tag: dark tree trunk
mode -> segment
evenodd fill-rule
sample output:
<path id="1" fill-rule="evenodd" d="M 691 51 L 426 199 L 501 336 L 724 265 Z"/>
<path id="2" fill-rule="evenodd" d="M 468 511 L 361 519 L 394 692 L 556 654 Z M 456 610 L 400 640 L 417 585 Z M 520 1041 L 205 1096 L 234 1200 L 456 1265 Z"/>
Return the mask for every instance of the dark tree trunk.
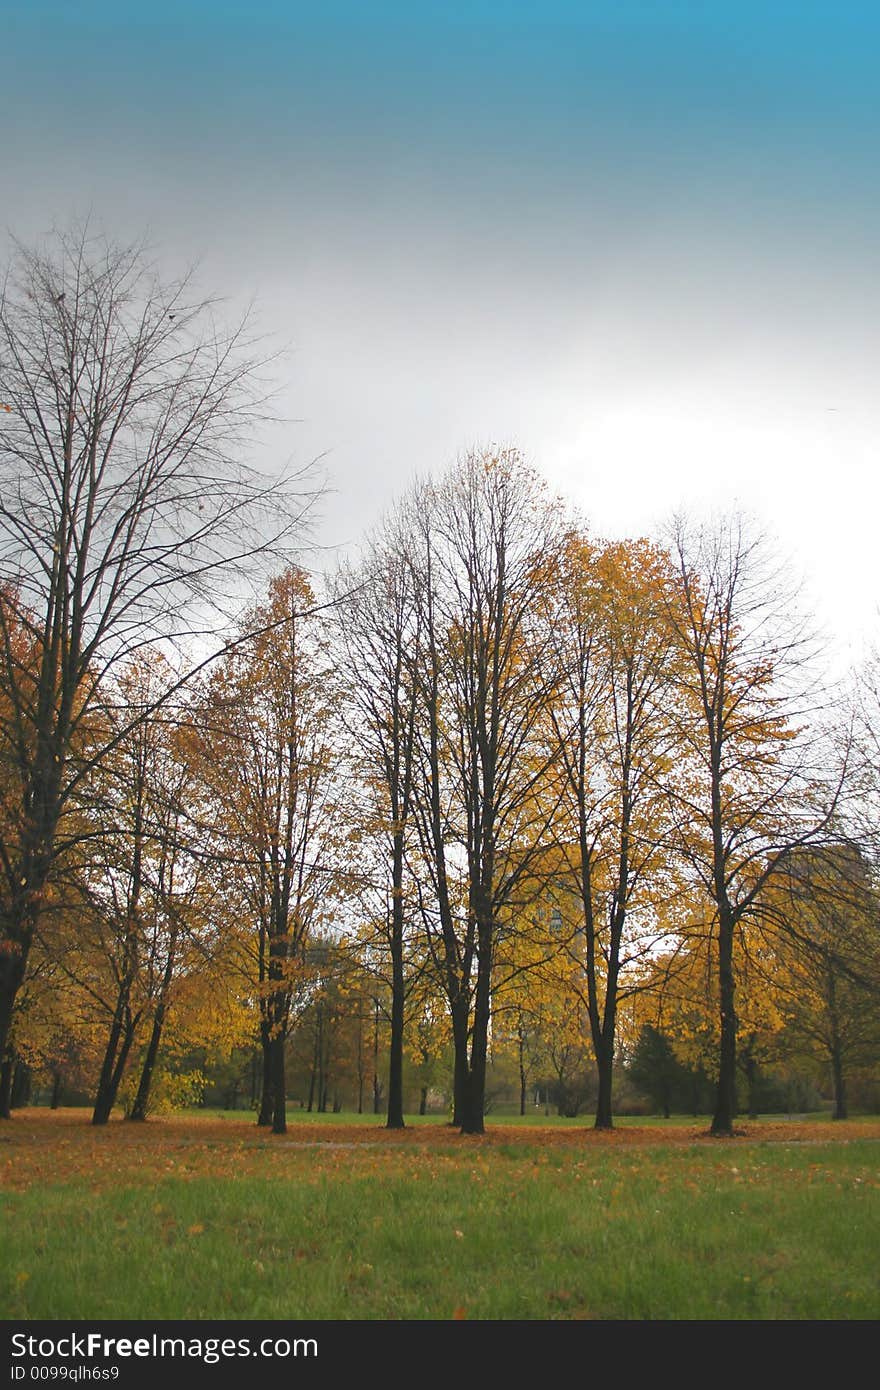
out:
<path id="1" fill-rule="evenodd" d="M 257 1125 L 263 1127 L 268 1127 L 272 1124 L 273 1110 L 272 1079 L 272 1061 L 270 1028 L 267 1020 L 263 1020 L 260 1025 L 262 1082 Z"/>
<path id="2" fill-rule="evenodd" d="M 489 1026 L 491 1002 L 490 986 L 491 982 L 491 937 L 492 933 L 490 909 L 486 908 L 484 917 L 479 930 L 479 949 L 476 991 L 470 1061 L 461 1130 L 463 1134 L 479 1135 L 485 1133 L 485 1092 Z"/>
<path id="3" fill-rule="evenodd" d="M 7 1067 L 7 1059 L 11 1058 L 12 1049 L 8 1044 L 12 1024 L 13 1012 L 16 996 L 24 978 L 27 950 L 21 955 L 14 935 L 12 939 L 13 949 L 5 949 L 0 945 L 0 1055 L 4 1058 L 3 1067 Z M 10 1086 L 0 1092 L 0 1118 L 10 1118 L 11 1072 L 10 1068 Z M 0 921 L 0 934 L 4 929 L 4 923 Z M 30 940 L 28 937 L 27 946 L 29 951 Z"/>
<path id="4" fill-rule="evenodd" d="M 373 1113 L 377 1115 L 381 1112 L 381 1091 L 378 1066 L 379 1048 L 379 1001 L 377 997 L 374 1001 L 373 1059 Z"/>
<path id="5" fill-rule="evenodd" d="M 19 861 L 14 872 L 15 890 L 0 923 L 0 1055 L 4 1056 L 9 1048 L 16 998 L 25 978 L 27 964 L 39 917 L 39 905 L 48 882 L 60 806 L 59 791 L 66 750 L 64 746 L 72 701 L 67 697 L 59 713 L 56 734 L 39 737 L 36 764 L 28 781 L 26 800 L 37 809 L 35 814 L 25 811 L 26 826 Z M 57 670 L 47 677 L 54 687 Z M 47 669 L 44 660 L 43 680 Z"/>
<path id="6" fill-rule="evenodd" d="M 272 1132 L 278 1136 L 287 1132 L 286 1103 L 285 1052 L 284 1036 L 280 1033 L 272 1039 L 270 1055 L 272 1118 Z"/>
<path id="7" fill-rule="evenodd" d="M 308 1097 L 307 1112 L 311 1113 L 316 1105 L 320 1108 L 320 1100 L 323 1070 L 323 1005 L 319 1003 L 317 1007 L 314 1028 L 314 1043 Z"/>
<path id="8" fill-rule="evenodd" d="M 833 1106 L 832 1119 L 837 1120 L 844 1120 L 848 1118 L 848 1110 L 846 1092 L 846 1087 L 841 1050 L 839 1046 L 835 1046 L 832 1052 L 831 1060 L 833 1085 Z"/>
<path id="9" fill-rule="evenodd" d="M 147 1117 L 151 1087 L 160 1045 L 166 1011 L 164 1001 L 160 1001 L 155 1012 L 150 1038 L 141 1072 L 137 1093 L 128 1117 L 130 1121 L 143 1122 Z"/>
<path id="10" fill-rule="evenodd" d="M 594 1128 L 601 1130 L 609 1130 L 613 1128 L 612 1094 L 613 1074 L 613 1031 L 612 1033 L 611 1046 L 606 1045 L 604 1038 L 597 1055 L 598 1094 Z"/>
<path id="11" fill-rule="evenodd" d="M 452 1015 L 454 1056 L 453 1073 L 453 1106 L 452 1125 L 460 1128 L 463 1124 L 469 1080 L 468 1053 L 468 1026 L 466 1001 L 460 998 L 455 1004 Z"/>
<path id="12" fill-rule="evenodd" d="M 526 1111 L 527 1079 L 526 1075 L 524 1057 L 524 1041 L 521 1031 L 518 1035 L 518 1052 L 520 1087 L 520 1101 L 519 1112 L 521 1117 L 525 1117 Z"/>
<path id="13" fill-rule="evenodd" d="M 32 1076 L 30 1067 L 19 1058 L 15 1066 L 13 1074 L 10 1101 L 10 1107 L 14 1109 L 26 1107 L 30 1103 Z"/>
<path id="14" fill-rule="evenodd" d="M 427 1086 L 422 1086 L 420 1090 L 420 1095 L 419 1108 L 418 1112 L 420 1116 L 426 1116 L 428 1088 Z"/>
<path id="15" fill-rule="evenodd" d="M 51 1110 L 55 1110 L 60 1107 L 63 1090 L 63 1077 L 61 1071 L 57 1070 L 53 1072 L 53 1081 L 50 1105 Z"/>
<path id="16" fill-rule="evenodd" d="M 134 1036 L 134 1028 L 126 1025 L 120 1020 L 118 1028 L 115 1020 L 110 1041 L 106 1050 L 95 1101 L 92 1119 L 92 1125 L 102 1125 L 107 1123 L 114 1107 L 127 1060 Z"/>
<path id="17" fill-rule="evenodd" d="M 365 1085 L 365 1063 L 363 1029 L 363 1013 L 359 1007 L 358 1018 L 358 1033 L 357 1066 L 358 1089 L 357 1114 L 363 1114 L 363 1109 Z"/>
<path id="18" fill-rule="evenodd" d="M 833 964 L 829 958 L 827 962 L 827 977 L 826 996 L 831 1025 L 830 1046 L 830 1055 L 833 1089 L 833 1105 L 832 1118 L 836 1120 L 845 1120 L 848 1116 L 845 1079 L 843 1065 L 843 1049 L 838 1002 L 837 981 Z"/>
<path id="19" fill-rule="evenodd" d="M 464 1102 L 461 1130 L 462 1135 L 482 1135 L 485 1131 L 485 1120 L 483 1111 L 484 1101 L 484 1088 L 480 1088 L 479 1079 L 472 1070 L 468 1077 L 468 1082 Z"/>
<path id="20" fill-rule="evenodd" d="M 167 1011 L 168 999 L 175 963 L 175 950 L 177 942 L 177 929 L 175 925 L 170 936 L 167 956 L 155 1010 L 150 1039 L 141 1073 L 137 1094 L 129 1118 L 135 1121 L 146 1121 L 152 1083 Z"/>
<path id="21" fill-rule="evenodd" d="M 0 1067 L 0 1118 L 9 1119 L 11 1114 L 11 1101 L 13 1073 L 15 1064 L 13 1055 L 7 1052 Z"/>
<path id="22" fill-rule="evenodd" d="M 120 987 L 110 1033 L 103 1060 L 95 1101 L 92 1119 L 92 1125 L 102 1125 L 108 1122 L 117 1098 L 118 1091 L 135 1032 L 135 1024 L 131 1016 L 128 1001 L 131 982 L 124 980 Z"/>
<path id="23" fill-rule="evenodd" d="M 390 1129 L 404 1129 L 403 1098 L 403 1045 L 405 990 L 404 967 L 404 924 L 403 879 L 404 846 L 402 832 L 396 832 L 393 845 L 391 942 L 392 986 L 389 1050 L 389 1081 L 387 1122 L 386 1127 Z"/>
<path id="24" fill-rule="evenodd" d="M 720 1028 L 719 1067 L 715 1109 L 711 1125 L 711 1134 L 718 1137 L 732 1137 L 736 1112 L 736 1050 L 737 1022 L 734 1003 L 733 949 L 734 925 L 732 914 L 722 903 L 719 907 L 719 982 Z"/>
<path id="25" fill-rule="evenodd" d="M 744 1058 L 744 1067 L 747 1089 L 747 1107 L 749 1119 L 758 1119 L 757 1091 L 758 1069 L 754 1056 L 749 1051 Z"/>
<path id="26" fill-rule="evenodd" d="M 262 1057 L 262 1049 L 258 1052 L 253 1052 L 251 1056 L 250 1069 L 250 1110 L 259 1109 L 261 1095 Z"/>

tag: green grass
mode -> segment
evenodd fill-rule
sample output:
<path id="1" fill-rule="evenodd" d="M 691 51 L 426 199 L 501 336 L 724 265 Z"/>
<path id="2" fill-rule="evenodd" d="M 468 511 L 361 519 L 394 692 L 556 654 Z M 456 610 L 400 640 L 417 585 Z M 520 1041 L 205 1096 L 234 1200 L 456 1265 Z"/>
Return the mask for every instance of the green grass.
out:
<path id="1" fill-rule="evenodd" d="M 876 1143 L 749 1144 L 579 1150 L 522 1141 L 488 1145 L 451 1139 L 430 1148 L 274 1149 L 272 1173 L 261 1176 L 229 1159 L 228 1176 L 201 1175 L 199 1159 L 180 1149 L 168 1177 L 99 1187 L 86 1176 L 11 1194 L 4 1199 L 0 1302 L 6 1318 L 49 1319 L 357 1319 L 577 1319 L 873 1319 L 880 1316 L 876 1258 L 880 1233 Z"/>

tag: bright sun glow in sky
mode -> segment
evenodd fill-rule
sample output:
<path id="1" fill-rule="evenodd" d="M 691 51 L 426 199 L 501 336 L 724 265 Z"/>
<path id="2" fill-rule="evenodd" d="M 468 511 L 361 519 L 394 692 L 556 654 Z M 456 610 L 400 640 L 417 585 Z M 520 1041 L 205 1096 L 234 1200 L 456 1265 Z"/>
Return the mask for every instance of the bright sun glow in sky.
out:
<path id="1" fill-rule="evenodd" d="M 350 546 L 416 474 L 440 469 L 466 449 L 495 441 L 516 445 L 603 535 L 651 533 L 674 509 L 744 508 L 769 529 L 805 579 L 810 602 L 844 662 L 880 637 L 877 549 L 880 307 L 880 85 L 877 81 L 880 5 L 826 0 L 571 0 L 390 3 L 190 0 L 132 8 L 109 0 L 0 0 L 3 222 L 24 241 L 87 211 L 115 239 L 148 235 L 171 267 L 200 258 L 202 283 L 239 307 L 255 298 L 261 327 L 289 349 L 281 368 L 281 408 L 297 422 L 272 437 L 279 463 L 323 456 L 331 487 L 319 536 L 327 547 Z"/>

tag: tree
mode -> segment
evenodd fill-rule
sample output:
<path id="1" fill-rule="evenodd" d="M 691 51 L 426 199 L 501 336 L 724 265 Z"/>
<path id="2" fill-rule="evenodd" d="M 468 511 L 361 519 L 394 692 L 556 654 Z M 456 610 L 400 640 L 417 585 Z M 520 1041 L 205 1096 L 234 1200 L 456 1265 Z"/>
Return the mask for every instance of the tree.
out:
<path id="1" fill-rule="evenodd" d="M 150 768 L 150 794 L 156 806 L 151 829 L 155 843 L 152 894 L 156 907 L 156 926 L 149 943 L 147 992 L 152 1002 L 151 1032 L 141 1061 L 137 1088 L 127 1116 L 132 1121 L 145 1121 L 151 1105 L 152 1089 L 169 1016 L 179 1002 L 178 976 L 184 974 L 183 988 L 191 1017 L 200 1011 L 193 1004 L 191 983 L 197 976 L 209 991 L 217 991 L 217 964 L 208 925 L 218 914 L 218 895 L 211 884 L 205 827 L 200 822 L 199 792 L 204 788 L 197 742 L 186 706 L 163 714 L 158 750 Z M 192 1040 L 205 1045 L 205 1027 Z M 232 1032 L 231 1016 L 221 1033 Z"/>
<path id="2" fill-rule="evenodd" d="M 671 1042 L 665 1034 L 649 1024 L 645 1024 L 640 1031 L 628 1068 L 628 1073 L 635 1086 L 662 1111 L 664 1118 L 669 1118 L 678 1094 L 683 1088 L 683 1067 L 676 1057 Z"/>
<path id="3" fill-rule="evenodd" d="M 669 581 L 669 557 L 647 541 L 597 545 L 574 531 L 568 537 L 549 618 L 560 674 L 550 707 L 551 747 L 562 776 L 563 796 L 557 831 L 563 844 L 562 876 L 581 904 L 580 920 L 566 947 L 581 964 L 583 1001 L 597 1065 L 598 1087 L 595 1128 L 612 1128 L 612 1083 L 618 1009 L 631 990 L 640 988 L 637 966 L 655 948 L 663 930 L 654 900 L 675 892 L 666 854 L 667 810 L 662 789 L 677 739 L 669 708 L 676 657 L 666 621 L 663 593 Z"/>
<path id="4" fill-rule="evenodd" d="M 403 1052 L 406 996 L 406 940 L 411 931 L 414 895 L 407 895 L 405 883 L 406 855 L 413 802 L 418 670 L 421 639 L 418 608 L 415 601 L 412 565 L 407 562 L 404 520 L 390 521 L 382 534 L 374 538 L 358 571 L 344 570 L 340 576 L 341 599 L 337 608 L 341 647 L 348 678 L 349 730 L 357 751 L 361 786 L 366 801 L 361 814 L 361 838 L 384 842 L 379 852 L 383 863 L 380 882 L 361 883 L 380 892 L 385 910 L 375 914 L 390 957 L 391 1005 L 387 1128 L 403 1128 Z"/>
<path id="5" fill-rule="evenodd" d="M 412 557 L 422 637 L 417 730 L 417 786 L 414 800 L 422 857 L 428 873 L 422 900 L 432 956 L 450 1005 L 455 1059 L 455 1120 L 465 1133 L 482 1133 L 495 949 L 514 913 L 518 893 L 534 857 L 544 846 L 552 812 L 539 793 L 550 764 L 538 734 L 553 676 L 546 630 L 536 619 L 536 596 L 554 562 L 559 544 L 558 515 L 514 450 L 467 454 L 439 483 L 422 486 L 415 500 Z"/>
<path id="6" fill-rule="evenodd" d="M 322 612 L 318 611 L 308 575 L 295 565 L 271 581 L 267 602 L 256 606 L 243 620 L 242 638 L 215 671 L 206 697 L 202 738 L 212 798 L 219 809 L 213 830 L 221 872 L 235 876 L 237 903 L 251 935 L 252 985 L 259 1001 L 261 1042 L 264 1056 L 264 1087 L 260 1123 L 271 1123 L 275 1134 L 286 1130 L 285 1042 L 298 998 L 303 1006 L 309 997 L 309 970 L 305 952 L 313 931 L 330 912 L 335 869 L 332 845 L 336 816 L 335 686 Z"/>
<path id="7" fill-rule="evenodd" d="M 4 758 L 15 766 L 20 792 L 15 816 L 0 827 L 0 1051 L 2 1055 L 53 867 L 69 843 L 67 816 L 73 792 L 125 734 L 118 719 L 83 759 L 74 756 L 78 732 L 104 700 L 108 672 L 143 646 L 206 628 L 233 579 L 291 538 L 301 522 L 305 502 L 280 482 L 267 483 L 242 462 L 264 405 L 257 360 L 242 324 L 228 333 L 214 325 L 211 302 L 196 298 L 190 277 L 162 282 L 140 246 L 118 248 L 82 229 L 57 236 L 46 250 L 17 246 L 0 298 L 0 583 L 0 672 L 4 693 L 0 735 Z M 144 711 L 132 709 L 129 722 L 136 723 Z"/>
<path id="8" fill-rule="evenodd" d="M 760 537 L 750 538 L 742 518 L 731 518 L 713 528 L 690 528 L 681 520 L 672 527 L 671 548 L 677 574 L 666 605 L 670 632 L 681 654 L 676 707 L 683 758 L 667 782 L 676 818 L 675 840 L 679 854 L 704 891 L 711 916 L 717 967 L 719 1036 L 717 1093 L 711 1129 L 714 1135 L 731 1135 L 736 1112 L 737 1020 L 735 1001 L 735 950 L 739 925 L 759 913 L 761 892 L 792 847 L 821 839 L 830 822 L 837 796 L 826 793 L 815 735 L 812 751 L 801 733 L 815 701 L 808 661 L 812 650 L 783 577 Z"/>
<path id="9" fill-rule="evenodd" d="M 828 1066 L 832 1083 L 834 1120 L 848 1118 L 847 1077 L 854 1068 L 875 1062 L 880 1044 L 880 893 L 866 858 L 856 847 L 843 843 L 788 855 L 781 874 L 767 887 L 767 915 L 776 957 L 773 976 L 790 1045 Z"/>

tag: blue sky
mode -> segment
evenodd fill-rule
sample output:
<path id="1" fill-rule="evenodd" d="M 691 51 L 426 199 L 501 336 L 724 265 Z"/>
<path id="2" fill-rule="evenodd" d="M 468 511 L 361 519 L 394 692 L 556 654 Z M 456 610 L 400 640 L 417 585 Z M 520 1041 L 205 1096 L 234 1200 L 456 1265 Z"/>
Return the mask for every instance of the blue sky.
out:
<path id="1" fill-rule="evenodd" d="M 256 299 L 261 326 L 287 348 L 279 381 L 285 412 L 298 421 L 271 441 L 279 461 L 324 455 L 333 488 L 320 536 L 329 546 L 350 544 L 411 477 L 492 440 L 515 444 L 608 535 L 644 533 L 675 508 L 746 507 L 771 528 L 807 580 L 814 605 L 842 648 L 855 654 L 866 633 L 877 639 L 880 593 L 873 556 L 880 322 L 880 7 L 872 3 L 531 3 L 121 4 L 0 0 L 1 183 L 6 227 L 27 240 L 87 209 L 116 238 L 148 234 L 172 267 L 199 257 L 203 284 L 239 306 Z"/>

